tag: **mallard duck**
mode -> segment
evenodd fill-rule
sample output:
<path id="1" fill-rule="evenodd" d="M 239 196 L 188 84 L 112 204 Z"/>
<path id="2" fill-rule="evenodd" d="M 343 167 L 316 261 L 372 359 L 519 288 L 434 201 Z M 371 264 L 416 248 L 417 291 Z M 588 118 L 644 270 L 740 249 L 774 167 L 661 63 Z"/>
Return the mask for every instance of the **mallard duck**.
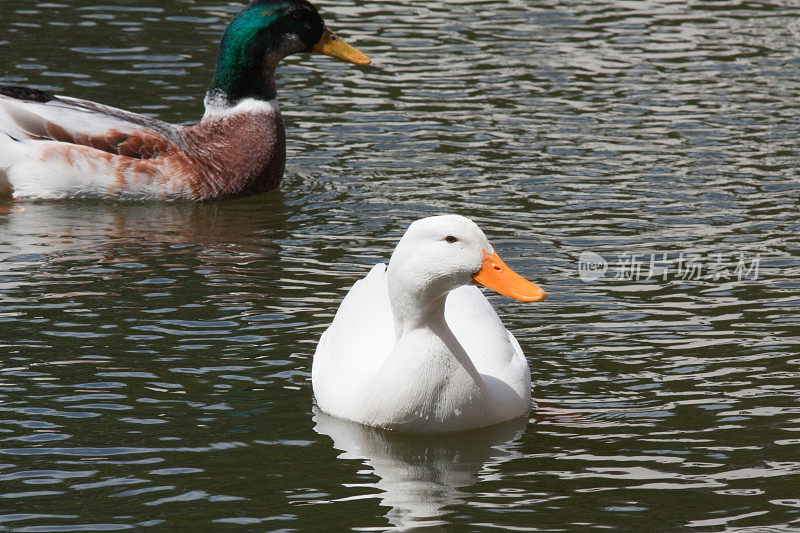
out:
<path id="1" fill-rule="evenodd" d="M 112 197 L 206 201 L 256 194 L 278 187 L 285 167 L 285 139 L 283 122 L 276 99 L 274 73 L 279 61 L 290 54 L 314 51 L 362 66 L 370 63 L 370 59 L 327 28 L 316 9 L 307 0 L 254 0 L 233 19 L 222 37 L 213 78 L 205 97 L 205 114 L 196 126 L 180 126 L 104 105 L 26 87 L 0 86 L 0 193 L 32 198 Z"/>
<path id="2" fill-rule="evenodd" d="M 500 259 L 477 224 L 457 214 L 425 218 L 412 223 L 393 252 L 388 267 L 380 263 L 352 287 L 319 342 L 312 362 L 312 385 L 318 408 L 330 415 L 372 426 L 418 433 L 459 431 L 492 425 L 525 415 L 531 408 L 530 369 L 517 340 L 505 328 L 489 302 L 474 284 L 480 284 L 516 300 L 531 302 L 545 299 L 545 291 L 517 274 Z"/>

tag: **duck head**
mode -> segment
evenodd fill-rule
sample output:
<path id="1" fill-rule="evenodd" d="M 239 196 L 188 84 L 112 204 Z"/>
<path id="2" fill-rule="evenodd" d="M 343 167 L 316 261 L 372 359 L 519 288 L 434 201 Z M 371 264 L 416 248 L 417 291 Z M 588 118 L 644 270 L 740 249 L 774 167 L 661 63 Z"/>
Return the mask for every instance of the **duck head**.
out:
<path id="1" fill-rule="evenodd" d="M 274 71 L 279 61 L 289 55 L 304 52 L 316 52 L 359 65 L 370 64 L 370 59 L 355 48 L 347 44 L 326 26 L 315 7 L 305 0 L 254 0 L 236 16 L 225 31 L 220 44 L 215 72 L 209 91 L 209 96 L 222 99 L 231 104 L 245 98 L 271 100 L 275 98 Z"/>
<path id="2" fill-rule="evenodd" d="M 436 321 L 440 313 L 443 321 L 444 300 L 450 291 L 464 285 L 479 284 L 516 300 L 530 302 L 543 300 L 546 296 L 545 291 L 513 271 L 497 255 L 482 230 L 471 220 L 459 215 L 445 215 L 421 219 L 412 223 L 393 252 L 387 271 L 390 301 L 395 319 L 396 331 L 398 339 L 407 329 Z"/>

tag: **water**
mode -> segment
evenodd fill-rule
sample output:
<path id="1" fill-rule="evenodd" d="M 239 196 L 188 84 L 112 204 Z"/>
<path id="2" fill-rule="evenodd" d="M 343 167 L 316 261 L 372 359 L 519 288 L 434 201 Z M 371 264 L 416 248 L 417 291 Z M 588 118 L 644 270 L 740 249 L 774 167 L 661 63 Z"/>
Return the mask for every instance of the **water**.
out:
<path id="1" fill-rule="evenodd" d="M 288 530 L 440 526 L 449 529 L 762 531 L 800 528 L 800 371 L 800 252 L 797 166 L 800 9 L 794 2 L 458 2 L 358 2 L 317 2 L 333 29 L 374 58 L 373 67 L 358 69 L 321 57 L 291 58 L 279 72 L 279 93 L 287 123 L 289 165 L 280 191 L 240 201 L 206 205 L 147 203 L 1 201 L 0 216 L 0 528 L 16 531 L 113 530 L 122 528 Z M 477 220 L 508 264 L 549 290 L 541 304 L 521 304 L 496 296 L 491 301 L 529 356 L 538 404 L 530 419 L 460 437 L 406 438 L 354 426 L 313 413 L 309 366 L 316 342 L 350 285 L 388 255 L 410 220 L 439 212 L 459 212 Z M 182 122 L 196 121 L 219 35 L 238 6 L 220 2 L 109 1 L 103 4 L 67 0 L 57 3 L 0 2 L 0 82 L 28 84 Z M 665 253 L 670 261 L 696 253 L 703 268 L 730 262 L 725 272 L 647 274 Z M 587 282 L 579 278 L 578 259 L 588 251 L 609 262 L 605 277 Z M 759 274 L 740 280 L 734 268 L 740 254 L 749 268 L 758 257 Z M 625 269 L 634 253 L 643 266 L 637 277 Z"/>

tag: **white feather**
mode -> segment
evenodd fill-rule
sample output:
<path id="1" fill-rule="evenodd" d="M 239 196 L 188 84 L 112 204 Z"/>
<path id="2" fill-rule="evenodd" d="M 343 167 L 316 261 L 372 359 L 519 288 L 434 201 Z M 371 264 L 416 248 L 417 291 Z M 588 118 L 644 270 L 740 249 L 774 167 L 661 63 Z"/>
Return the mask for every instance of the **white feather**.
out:
<path id="1" fill-rule="evenodd" d="M 220 104 L 214 99 L 207 96 L 205 100 L 205 112 L 202 120 L 225 118 L 227 116 L 243 113 L 281 114 L 277 99 L 273 99 L 268 101 L 259 100 L 252 98 L 246 98 L 239 101 L 236 105 L 231 107 L 224 103 Z"/>
<path id="2" fill-rule="evenodd" d="M 458 382 L 458 373 L 465 374 L 457 359 L 428 346 L 427 342 L 436 343 L 436 339 L 412 332 L 413 342 L 401 341 L 398 337 L 391 304 L 387 268 L 383 263 L 372 268 L 366 277 L 355 283 L 342 302 L 330 326 L 321 337 L 313 359 L 312 380 L 317 403 L 322 410 L 334 415 L 370 425 L 422 431 L 446 431 L 480 427 L 521 416 L 530 409 L 530 369 L 518 342 L 504 326 L 489 302 L 476 286 L 462 286 L 448 292 L 444 308 L 444 317 L 448 327 L 468 356 L 466 374 L 471 362 L 480 377 L 480 387 L 487 392 L 487 398 L 470 413 L 448 412 L 448 405 L 457 405 L 473 392 L 465 389 L 471 386 L 469 378 Z M 424 404 L 424 392 L 441 388 L 438 407 Z M 447 336 L 433 325 L 434 336 Z M 407 420 L 408 412 L 412 412 L 419 420 Z"/>

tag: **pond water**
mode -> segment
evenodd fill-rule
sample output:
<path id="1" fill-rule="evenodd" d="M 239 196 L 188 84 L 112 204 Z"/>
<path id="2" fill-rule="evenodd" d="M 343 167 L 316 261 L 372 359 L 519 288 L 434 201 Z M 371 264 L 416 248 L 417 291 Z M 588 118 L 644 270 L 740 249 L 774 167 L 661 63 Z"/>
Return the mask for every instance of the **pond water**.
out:
<path id="1" fill-rule="evenodd" d="M 589 529 L 743 531 L 800 529 L 800 239 L 797 137 L 800 124 L 800 4 L 788 1 L 727 2 L 465 1 L 317 1 L 329 25 L 373 58 L 373 66 L 358 69 L 320 56 L 291 57 L 279 71 L 279 96 L 287 125 L 289 160 L 285 181 L 276 192 L 239 201 L 202 205 L 89 201 L 41 202 L 0 200 L 0 528 L 15 531 L 113 530 L 131 528 L 226 530 L 384 529 L 439 526 L 446 530 L 584 531 Z M 508 264 L 549 291 L 546 302 L 526 304 L 489 296 L 530 360 L 537 404 L 530 419 L 454 437 L 412 437 L 370 430 L 313 412 L 310 361 L 317 341 L 351 284 L 388 255 L 412 219 L 445 212 L 458 212 L 477 220 Z M 33 85 L 182 123 L 198 120 L 220 33 L 241 2 L 128 0 L 0 3 L 0 82 Z"/>

